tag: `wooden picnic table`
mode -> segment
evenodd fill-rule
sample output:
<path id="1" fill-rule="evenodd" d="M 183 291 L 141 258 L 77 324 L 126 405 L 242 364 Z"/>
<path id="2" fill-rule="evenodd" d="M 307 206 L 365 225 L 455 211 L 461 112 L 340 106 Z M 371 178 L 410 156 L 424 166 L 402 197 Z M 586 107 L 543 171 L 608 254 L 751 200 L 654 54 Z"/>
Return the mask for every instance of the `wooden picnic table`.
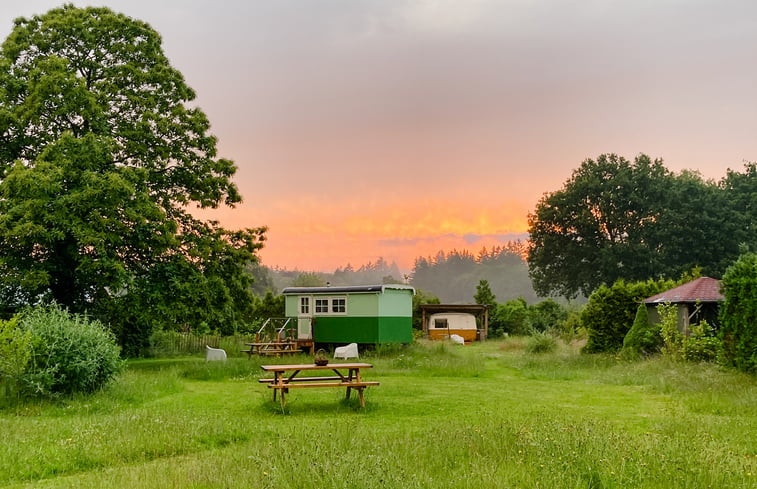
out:
<path id="1" fill-rule="evenodd" d="M 262 365 L 261 368 L 266 372 L 273 372 L 274 378 L 259 379 L 259 382 L 268 384 L 268 388 L 273 389 L 273 400 L 276 401 L 278 391 L 280 395 L 280 401 L 282 410 L 285 406 L 285 394 L 292 388 L 315 388 L 346 387 L 346 399 L 350 398 L 352 388 L 357 390 L 361 407 L 365 407 L 365 403 L 363 390 L 369 386 L 377 386 L 380 382 L 372 381 L 363 381 L 361 375 L 361 369 L 373 368 L 373 365 L 366 363 L 330 363 L 326 365 L 305 364 L 287 365 Z M 304 371 L 324 371 L 330 370 L 336 375 L 330 376 L 297 376 Z"/>

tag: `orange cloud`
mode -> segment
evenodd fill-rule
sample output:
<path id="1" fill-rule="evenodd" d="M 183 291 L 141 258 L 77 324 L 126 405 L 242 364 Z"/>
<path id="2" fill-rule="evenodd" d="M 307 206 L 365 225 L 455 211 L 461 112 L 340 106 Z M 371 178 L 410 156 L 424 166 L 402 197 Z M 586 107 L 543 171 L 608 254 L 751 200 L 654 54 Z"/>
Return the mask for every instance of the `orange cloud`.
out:
<path id="1" fill-rule="evenodd" d="M 276 201 L 267 208 L 254 210 L 245 206 L 229 211 L 203 212 L 201 217 L 212 217 L 221 221 L 225 226 L 234 228 L 264 225 L 269 226 L 268 241 L 260 254 L 265 265 L 292 269 L 328 271 L 347 264 L 360 265 L 381 257 L 390 262 L 395 261 L 402 270 L 411 270 L 416 257 L 434 255 L 440 250 L 463 249 L 478 251 L 484 246 L 490 248 L 523 236 L 527 229 L 526 216 L 528 211 L 523 205 L 515 202 L 501 202 L 495 205 L 485 204 L 474 199 L 451 201 L 436 199 L 398 202 L 366 201 L 353 199 L 343 202 L 311 196 Z"/>

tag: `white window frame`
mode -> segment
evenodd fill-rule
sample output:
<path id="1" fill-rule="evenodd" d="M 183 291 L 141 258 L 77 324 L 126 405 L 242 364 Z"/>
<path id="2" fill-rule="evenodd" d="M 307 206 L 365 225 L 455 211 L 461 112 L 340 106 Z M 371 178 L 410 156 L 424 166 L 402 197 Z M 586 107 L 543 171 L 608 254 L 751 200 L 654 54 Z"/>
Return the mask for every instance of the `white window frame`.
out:
<path id="1" fill-rule="evenodd" d="M 346 296 L 340 296 L 338 297 L 334 297 L 330 298 L 330 313 L 337 315 L 347 314 L 347 300 Z M 341 310 L 337 311 L 335 305 L 335 301 L 341 301 Z"/>
<path id="2" fill-rule="evenodd" d="M 302 315 L 310 315 L 310 297 L 308 296 L 300 296 L 299 301 L 299 314 Z"/>
<path id="3" fill-rule="evenodd" d="M 330 298 L 322 297 L 315 297 L 314 302 L 314 313 L 322 315 L 329 314 Z M 325 310 L 323 309 L 325 306 Z"/>
<path id="4" fill-rule="evenodd" d="M 314 314 L 322 316 L 332 316 L 347 315 L 348 309 L 347 303 L 348 305 L 347 295 L 342 296 L 322 296 L 314 297 L 313 306 Z M 337 311 L 335 309 L 335 301 L 342 301 L 343 305 L 343 310 Z M 325 300 L 325 310 L 323 310 L 323 303 Z"/>

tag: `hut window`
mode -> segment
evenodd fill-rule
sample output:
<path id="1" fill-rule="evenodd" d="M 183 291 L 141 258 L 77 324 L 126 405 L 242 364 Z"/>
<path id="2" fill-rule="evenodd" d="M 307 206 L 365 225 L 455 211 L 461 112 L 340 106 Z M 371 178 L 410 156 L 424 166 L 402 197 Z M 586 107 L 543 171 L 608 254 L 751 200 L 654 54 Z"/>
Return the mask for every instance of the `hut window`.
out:
<path id="1" fill-rule="evenodd" d="M 335 313 L 345 313 L 346 311 L 346 299 L 344 298 L 336 298 L 332 299 L 332 312 Z"/>
<path id="2" fill-rule="evenodd" d="M 445 317 L 445 319 L 435 319 L 434 322 L 434 328 L 440 329 L 444 329 L 448 328 L 448 321 Z"/>
<path id="3" fill-rule="evenodd" d="M 300 297 L 300 313 L 303 314 L 309 314 L 309 297 Z"/>
<path id="4" fill-rule="evenodd" d="M 315 312 L 318 313 L 328 313 L 328 308 L 329 300 L 327 299 L 315 299 Z"/>

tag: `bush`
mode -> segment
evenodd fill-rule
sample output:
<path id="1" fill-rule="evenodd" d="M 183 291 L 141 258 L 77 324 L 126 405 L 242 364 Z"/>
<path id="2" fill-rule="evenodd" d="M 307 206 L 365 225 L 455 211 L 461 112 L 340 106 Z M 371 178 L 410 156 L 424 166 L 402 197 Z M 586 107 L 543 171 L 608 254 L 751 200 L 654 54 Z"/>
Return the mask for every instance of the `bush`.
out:
<path id="1" fill-rule="evenodd" d="M 749 372 L 757 371 L 757 253 L 745 253 L 730 267 L 726 271 L 722 282 L 725 301 L 720 314 L 721 324 L 720 335 L 723 345 L 723 361 L 728 365 L 734 366 L 741 370 Z"/>
<path id="2" fill-rule="evenodd" d="M 32 337 L 30 333 L 21 330 L 18 326 L 18 318 L 15 317 L 8 321 L 0 320 L 0 398 L 10 398 L 18 395 L 22 377 L 31 358 L 31 345 Z"/>
<path id="3" fill-rule="evenodd" d="M 491 319 L 490 328 L 493 337 L 502 335 L 504 333 L 511 335 L 526 335 L 531 331 L 531 327 L 527 304 L 524 299 L 518 298 L 498 305 Z"/>
<path id="4" fill-rule="evenodd" d="M 116 343 L 115 336 L 100 323 L 80 315 L 70 314 L 59 306 L 54 306 L 32 308 L 21 314 L 20 327 L 31 335 L 31 358 L 22 379 L 26 393 L 33 395 L 48 396 L 78 392 L 92 392 L 102 387 L 118 373 L 122 367 L 123 363 L 119 356 L 120 350 Z"/>
<path id="5" fill-rule="evenodd" d="M 534 354 L 543 353 L 547 353 L 555 351 L 557 347 L 557 340 L 551 335 L 544 332 L 538 332 L 529 338 L 526 344 L 526 352 Z"/>
<path id="6" fill-rule="evenodd" d="M 638 355 L 647 355 L 658 351 L 662 342 L 659 325 L 654 325 L 650 324 L 648 313 L 646 305 L 642 303 L 638 306 L 633 325 L 625 337 L 623 343 L 623 352 Z"/>
<path id="7" fill-rule="evenodd" d="M 714 334 L 712 327 L 705 321 L 699 324 L 691 326 L 691 335 L 685 338 L 683 348 L 683 355 L 686 360 L 694 362 L 712 361 L 716 360 L 721 350 L 721 342 Z"/>
<path id="8" fill-rule="evenodd" d="M 528 313 L 532 329 L 538 332 L 542 332 L 559 329 L 561 325 L 568 317 L 568 313 L 567 309 L 552 299 L 547 299 L 539 303 L 528 307 Z"/>

